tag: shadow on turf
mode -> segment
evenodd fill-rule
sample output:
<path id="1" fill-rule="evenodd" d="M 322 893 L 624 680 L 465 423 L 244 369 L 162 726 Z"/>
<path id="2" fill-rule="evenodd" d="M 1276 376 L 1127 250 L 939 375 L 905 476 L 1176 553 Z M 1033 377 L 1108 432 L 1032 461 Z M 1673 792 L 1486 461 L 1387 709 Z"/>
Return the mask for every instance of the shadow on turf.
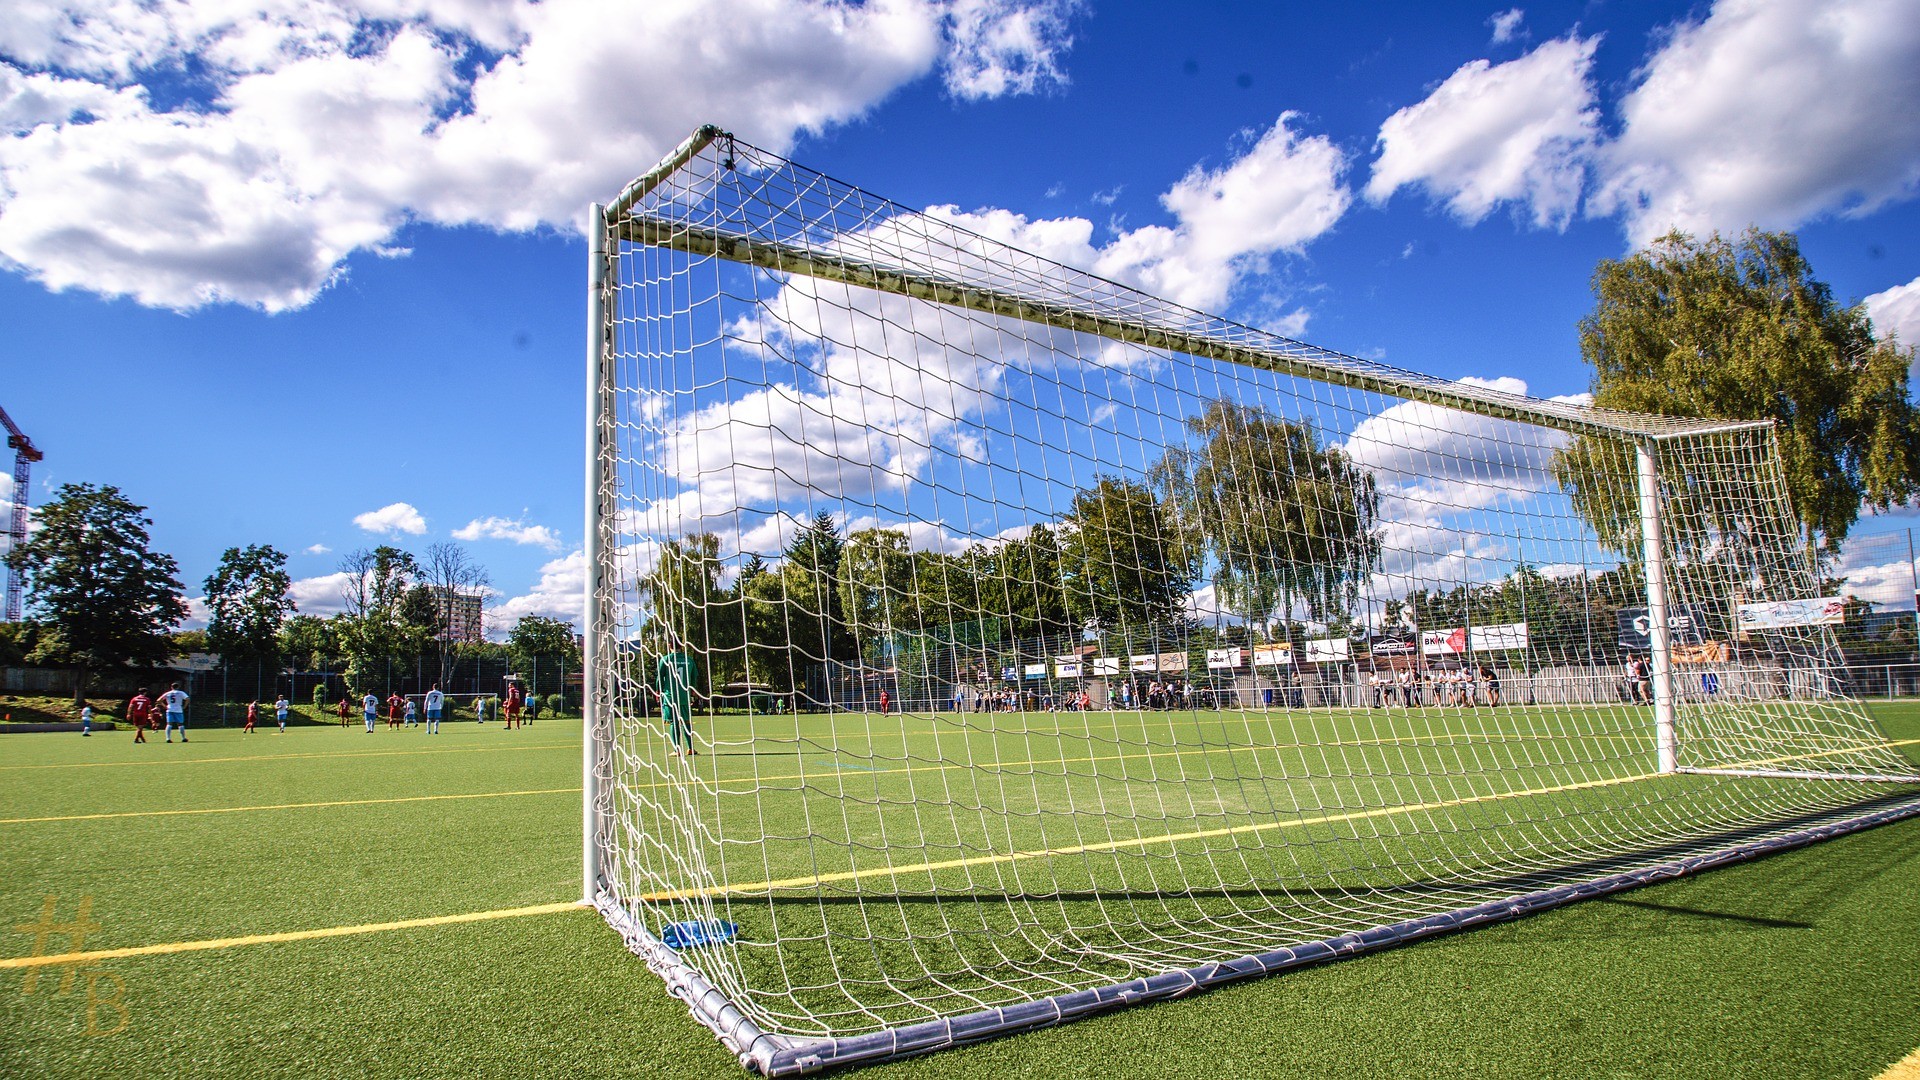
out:
<path id="1" fill-rule="evenodd" d="M 1632 869 L 1732 847 L 1782 831 L 1793 831 L 1833 820 L 1857 816 L 1913 800 L 1914 794 L 1907 790 L 1839 808 L 1813 812 L 1782 821 L 1714 834 L 1697 840 L 1653 846 L 1617 856 L 1571 864 L 1548 871 L 1466 881 L 1433 879 L 1395 883 L 1356 882 L 1345 887 L 1307 888 L 1302 887 L 1193 889 L 1177 896 L 1155 891 L 1091 890 L 1044 893 L 847 893 L 776 899 L 774 903 L 810 906 L 862 905 L 881 900 L 908 905 L 1053 902 L 1143 902 L 1173 905 L 1184 899 L 1258 899 L 1269 903 L 1280 894 L 1352 904 L 1357 893 L 1422 896 L 1445 892 L 1499 890 L 1519 894 L 1593 880 Z M 1736 922 L 1773 929 L 1816 929 L 1811 923 L 1658 904 L 1612 896 L 1599 898 L 1614 904 L 1674 914 Z M 1674 880 L 1667 877 L 1647 884 Z"/>

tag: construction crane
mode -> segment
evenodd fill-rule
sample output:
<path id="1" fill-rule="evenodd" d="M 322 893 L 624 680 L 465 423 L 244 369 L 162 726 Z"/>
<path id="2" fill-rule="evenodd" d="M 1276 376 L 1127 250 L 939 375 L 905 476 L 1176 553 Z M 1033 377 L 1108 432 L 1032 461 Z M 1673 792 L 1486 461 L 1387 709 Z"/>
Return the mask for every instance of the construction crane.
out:
<path id="1" fill-rule="evenodd" d="M 7 446 L 15 450 L 11 499 L 10 550 L 16 549 L 25 542 L 27 534 L 30 465 L 42 460 L 44 456 L 6 413 L 0 408 L 0 424 L 7 431 Z M 22 617 L 22 599 L 23 585 L 21 572 L 10 568 L 8 572 L 5 605 L 5 621 L 18 622 Z"/>

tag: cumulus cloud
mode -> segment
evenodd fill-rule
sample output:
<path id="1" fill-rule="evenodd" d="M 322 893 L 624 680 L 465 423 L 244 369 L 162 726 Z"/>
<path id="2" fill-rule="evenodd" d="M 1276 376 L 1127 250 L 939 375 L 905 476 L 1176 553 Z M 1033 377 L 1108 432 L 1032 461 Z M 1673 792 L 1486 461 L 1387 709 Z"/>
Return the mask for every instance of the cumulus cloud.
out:
<path id="1" fill-rule="evenodd" d="M 1857 216 L 1913 195 L 1920 178 L 1920 11 L 1911 0 L 1720 0 L 1704 20 L 1677 25 L 1639 72 L 1637 82 L 1621 103 L 1622 132 L 1599 156 L 1599 187 L 1589 209 L 1601 214 L 1621 213 L 1632 242 L 1641 244 L 1671 229 L 1736 231 L 1750 224 L 1783 229 L 1826 214 Z"/>
<path id="2" fill-rule="evenodd" d="M 523 520 L 491 516 L 484 518 L 476 518 L 451 534 L 454 538 L 466 541 L 485 539 L 499 539 L 522 545 L 543 547 L 549 550 L 557 550 L 560 546 L 559 536 L 554 530 L 542 525 L 528 525 Z"/>
<path id="3" fill-rule="evenodd" d="M 583 618 L 583 602 L 586 574 L 585 553 L 577 551 L 558 559 L 550 561 L 541 567 L 539 580 L 527 593 L 510 597 L 494 606 L 488 616 L 489 623 L 499 628 L 509 628 L 522 617 L 531 615 L 557 619 L 579 626 Z"/>
<path id="4" fill-rule="evenodd" d="M 353 523 L 361 529 L 372 533 L 396 536 L 403 533 L 411 535 L 423 535 L 427 530 L 426 521 L 416 508 L 406 502 L 396 502 L 375 510 L 354 516 Z"/>
<path id="5" fill-rule="evenodd" d="M 1524 17 L 1523 9 L 1513 8 L 1495 14 L 1488 19 L 1488 24 L 1492 30 L 1492 44 L 1502 44 L 1526 35 L 1521 27 Z"/>
<path id="6" fill-rule="evenodd" d="M 1372 472 L 1382 499 L 1379 513 L 1382 559 L 1370 590 L 1378 597 L 1399 596 L 1414 588 L 1498 579 L 1521 557 L 1544 563 L 1543 550 L 1565 555 L 1581 546 L 1581 529 L 1566 537 L 1540 532 L 1537 521 L 1517 531 L 1510 515 L 1520 513 L 1554 487 L 1548 470 L 1554 453 L 1566 444 L 1566 436 L 1557 431 L 1409 401 L 1392 405 L 1358 423 L 1340 447 L 1353 461 Z M 1460 383 L 1520 395 L 1527 394 L 1527 383 L 1514 377 L 1467 378 Z M 1580 394 L 1550 399 L 1587 405 L 1590 395 Z M 1523 551 L 1514 542 L 1526 532 L 1537 547 Z"/>
<path id="7" fill-rule="evenodd" d="M 345 611 L 344 597 L 353 581 L 353 575 L 343 571 L 329 574 L 293 580 L 290 589 L 290 594 L 299 613 L 326 617 Z"/>
<path id="8" fill-rule="evenodd" d="M 515 229 L 570 225 L 590 198 L 609 194 L 703 122 L 717 122 L 758 143 L 783 151 L 798 137 L 856 119 L 901 86 L 941 69 L 953 94 L 970 99 L 1036 91 L 1060 80 L 1073 0 L 888 0 L 857 6 L 819 0 L 713 0 L 632 5 L 619 0 L 380 0 L 272 0 L 256 5 L 84 0 L 14 6 L 0 33 L 0 261 L 54 289 L 79 288 L 178 309 L 229 301 L 276 311 L 308 303 L 354 252 L 387 253 L 396 228 L 409 221 Z M 175 102 L 180 79 L 166 76 L 166 94 L 150 92 L 165 72 L 193 71 L 195 94 Z"/>
<path id="9" fill-rule="evenodd" d="M 1913 350 L 1913 359 L 1910 371 L 1910 391 L 1920 392 L 1920 278 L 1868 296 L 1863 301 L 1878 337 L 1895 336 L 1902 347 Z"/>
<path id="10" fill-rule="evenodd" d="M 1578 207 L 1588 155 L 1596 137 L 1599 116 L 1589 78 L 1598 38 L 1573 37 L 1547 42 L 1519 59 L 1496 65 L 1481 59 L 1461 66 L 1422 101 L 1397 111 L 1383 123 L 1378 136 L 1378 154 L 1364 192 L 1370 201 L 1381 204 L 1402 187 L 1419 186 L 1462 222 L 1477 223 L 1504 202 L 1525 209 L 1535 226 L 1563 228 Z"/>
<path id="11" fill-rule="evenodd" d="M 303 550 L 305 554 L 314 555 L 322 555 L 331 553 L 332 549 L 323 543 L 316 543 L 309 546 Z"/>

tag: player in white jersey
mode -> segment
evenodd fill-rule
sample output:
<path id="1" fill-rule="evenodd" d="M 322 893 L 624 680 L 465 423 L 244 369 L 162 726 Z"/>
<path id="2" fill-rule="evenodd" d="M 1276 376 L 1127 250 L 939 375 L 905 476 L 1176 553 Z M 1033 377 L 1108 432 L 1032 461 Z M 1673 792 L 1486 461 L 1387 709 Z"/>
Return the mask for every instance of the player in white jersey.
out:
<path id="1" fill-rule="evenodd" d="M 365 723 L 365 729 L 368 734 L 374 732 L 379 710 L 379 698 L 371 692 L 367 692 L 362 701 Z"/>
<path id="2" fill-rule="evenodd" d="M 171 688 L 160 696 L 160 702 L 165 712 L 166 741 L 171 744 L 174 728 L 180 729 L 181 743 L 187 742 L 186 723 L 186 706 L 190 697 L 180 689 L 178 682 L 171 684 Z"/>
<path id="3" fill-rule="evenodd" d="M 286 729 L 289 714 L 290 704 L 286 696 L 280 695 L 274 703 L 276 717 L 280 733 L 284 734 Z"/>
<path id="4" fill-rule="evenodd" d="M 427 720 L 427 734 L 438 734 L 445 704 L 444 694 L 435 683 L 425 697 L 425 708 Z"/>

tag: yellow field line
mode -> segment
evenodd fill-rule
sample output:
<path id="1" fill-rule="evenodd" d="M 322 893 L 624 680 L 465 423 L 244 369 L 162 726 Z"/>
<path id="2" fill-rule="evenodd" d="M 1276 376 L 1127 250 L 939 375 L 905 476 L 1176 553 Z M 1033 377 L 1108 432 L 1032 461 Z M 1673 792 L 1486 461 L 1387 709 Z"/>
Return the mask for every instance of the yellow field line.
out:
<path id="1" fill-rule="evenodd" d="M 118 812 L 0 819 L 0 825 L 145 817 L 202 815 L 262 811 L 355 806 L 555 794 L 580 793 L 581 787 L 562 788 L 378 798 L 226 807 Z"/>
<path id="2" fill-rule="evenodd" d="M 542 749 L 580 749 L 579 739 L 558 743 L 540 743 L 487 747 L 452 747 L 441 749 L 392 750 L 256 755 L 209 758 L 189 758 L 185 757 L 105 762 L 56 763 L 0 766 L 0 771 L 19 771 L 49 769 L 99 768 L 123 766 L 186 765 L 258 761 L 279 761 L 309 759 L 350 759 L 378 757 L 491 752 Z"/>
<path id="3" fill-rule="evenodd" d="M 513 908 L 374 923 L 109 949 L 0 959 L 0 970 L 49 966 L 64 966 L 151 955 L 164 955 L 261 944 L 293 942 L 416 928 L 468 923 L 583 909 L 577 900 Z"/>
<path id="4" fill-rule="evenodd" d="M 792 889 L 876 877 L 892 877 L 906 874 L 1120 850 L 1166 843 L 1242 835 L 1321 824 L 1335 824 L 1398 814 L 1428 811 L 1477 803 L 1620 785 L 1664 775 L 1656 772 L 1517 791 L 1501 792 L 1426 803 L 1376 808 L 1345 813 L 1109 841 L 1058 848 L 1045 848 L 914 864 L 867 869 L 697 889 L 646 894 L 639 898 L 648 901 L 695 899 Z"/>
<path id="5" fill-rule="evenodd" d="M 1415 813 L 1495 801 L 1615 786 L 1659 777 L 1666 774 L 1653 772 L 1553 786 L 1487 794 L 1425 803 L 1375 808 L 1339 814 L 1266 822 L 1140 838 L 1132 838 L 1059 848 L 1035 849 L 896 867 L 892 866 L 690 890 L 644 894 L 641 899 L 651 901 L 705 898 L 808 887 L 829 883 L 1046 858 L 1120 850 L 1165 843 L 1251 834 L 1281 829 L 1348 822 L 1405 813 Z M 1767 763 L 1842 753 L 1846 750 L 1833 750 L 1774 760 Z M 1920 738 L 1888 744 L 1895 746 L 1920 744 Z M 1750 762 L 1729 767 L 1750 767 Z"/>
<path id="6" fill-rule="evenodd" d="M 1874 1080 L 1920 1080 L 1920 1049 L 1916 1049 L 1900 1061 L 1891 1066 Z"/>

